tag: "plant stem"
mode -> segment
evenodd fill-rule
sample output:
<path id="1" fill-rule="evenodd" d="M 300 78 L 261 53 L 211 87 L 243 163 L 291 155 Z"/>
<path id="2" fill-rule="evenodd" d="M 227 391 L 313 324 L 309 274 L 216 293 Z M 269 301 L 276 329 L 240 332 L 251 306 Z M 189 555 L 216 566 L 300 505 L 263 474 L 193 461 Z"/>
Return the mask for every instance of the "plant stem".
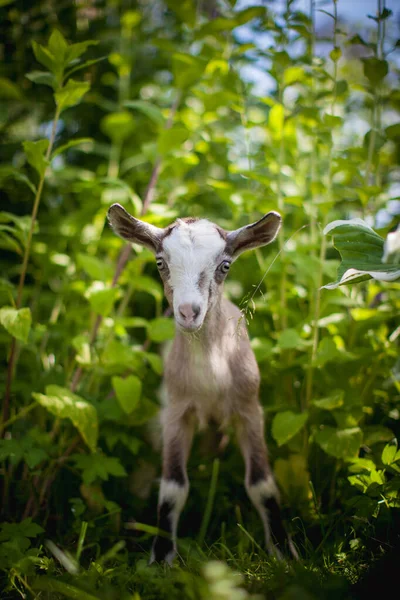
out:
<path id="1" fill-rule="evenodd" d="M 21 306 L 22 298 L 28 263 L 30 256 L 33 233 L 39 206 L 42 194 L 46 171 L 46 169 L 40 178 L 34 201 L 31 217 L 31 221 L 24 253 L 21 273 L 18 286 L 16 304 L 17 311 Z M 13 336 L 11 344 L 7 373 L 6 385 L 2 415 L 2 421 L 3 425 L 9 419 L 11 390 L 14 373 L 14 364 L 16 361 L 17 340 Z M 45 157 L 48 162 L 51 155 L 56 133 L 57 125 L 61 110 L 57 107 L 53 121 L 49 143 Z"/>
<path id="2" fill-rule="evenodd" d="M 217 485 L 218 476 L 219 470 L 219 459 L 215 458 L 213 462 L 211 479 L 208 497 L 206 507 L 201 525 L 199 534 L 198 538 L 198 542 L 199 546 L 203 545 L 205 537 L 210 520 L 214 501 Z"/>

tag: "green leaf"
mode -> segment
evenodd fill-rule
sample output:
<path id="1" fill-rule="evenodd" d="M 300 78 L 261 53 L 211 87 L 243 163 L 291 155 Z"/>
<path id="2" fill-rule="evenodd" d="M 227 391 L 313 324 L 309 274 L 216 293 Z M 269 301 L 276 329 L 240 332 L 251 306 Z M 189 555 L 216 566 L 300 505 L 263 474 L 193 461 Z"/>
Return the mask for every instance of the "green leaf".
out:
<path id="1" fill-rule="evenodd" d="M 161 302 L 163 297 L 162 289 L 160 284 L 149 276 L 141 275 L 143 276 L 135 276 L 132 282 L 133 287 L 135 291 L 146 292 L 154 297 L 157 302 Z"/>
<path id="2" fill-rule="evenodd" d="M 341 50 L 339 47 L 335 46 L 333 50 L 331 51 L 329 55 L 332 61 L 335 62 L 336 62 L 341 58 L 342 54 Z"/>
<path id="3" fill-rule="evenodd" d="M 133 101 L 128 101 L 123 104 L 127 108 L 131 108 L 137 110 L 141 112 L 151 119 L 158 127 L 163 127 L 165 123 L 165 119 L 160 108 L 154 104 L 145 101 L 139 100 Z"/>
<path id="4" fill-rule="evenodd" d="M 84 94 L 89 90 L 90 86 L 89 82 L 81 82 L 69 79 L 65 86 L 55 93 L 55 100 L 61 114 L 65 109 L 66 109 L 79 103 Z"/>
<path id="5" fill-rule="evenodd" d="M 79 139 L 74 139 L 60 146 L 54 150 L 51 156 L 51 159 L 53 159 L 67 150 L 73 147 L 84 145 L 90 145 L 90 148 L 92 148 L 94 142 L 93 138 L 77 138 Z"/>
<path id="6" fill-rule="evenodd" d="M 160 134 L 158 140 L 158 150 L 161 155 L 165 155 L 169 153 L 174 150 L 179 149 L 182 145 L 189 137 L 189 132 L 187 128 L 181 125 L 174 125 L 173 127 L 167 130 L 163 130 Z"/>
<path id="7" fill-rule="evenodd" d="M 45 390 L 47 394 L 37 393 L 31 393 L 35 400 L 55 416 L 61 418 L 69 418 L 80 433 L 82 437 L 90 449 L 94 452 L 97 446 L 98 434 L 98 421 L 97 412 L 94 406 L 79 396 L 67 389 L 56 385 L 48 385 Z"/>
<path id="8" fill-rule="evenodd" d="M 341 429 L 325 426 L 314 434 L 314 438 L 316 443 L 328 454 L 339 459 L 347 459 L 355 457 L 357 455 L 362 442 L 362 432 L 360 428 L 356 427 L 345 429 Z"/>
<path id="9" fill-rule="evenodd" d="M 109 138 L 115 142 L 121 143 L 124 140 L 131 135 L 135 127 L 135 122 L 133 116 L 127 111 L 121 111 L 106 115 L 102 120 L 100 125 L 101 129 Z"/>
<path id="10" fill-rule="evenodd" d="M 268 126 L 275 138 L 279 139 L 282 137 L 284 122 L 284 109 L 283 105 L 279 104 L 275 104 L 271 109 L 269 113 L 268 122 Z"/>
<path id="11" fill-rule="evenodd" d="M 287 86 L 304 81 L 306 75 L 304 69 L 299 66 L 292 66 L 285 69 L 283 76 L 283 82 L 284 86 Z"/>
<path id="12" fill-rule="evenodd" d="M 158 342 L 162 342 L 173 338 L 175 334 L 175 325 L 173 320 L 164 317 L 160 317 L 149 322 L 148 329 L 149 336 L 152 341 Z"/>
<path id="13" fill-rule="evenodd" d="M 66 71 L 64 78 L 65 79 L 69 78 L 71 74 L 83 69 L 84 69 L 97 63 L 105 60 L 108 59 L 108 56 L 104 56 L 94 59 L 88 60 L 84 62 L 81 62 Z"/>
<path id="14" fill-rule="evenodd" d="M 400 268 L 394 264 L 387 264 L 383 262 L 384 246 L 384 240 L 377 234 L 361 219 L 353 219 L 348 221 L 342 220 L 331 222 L 324 230 L 324 234 L 333 234 L 333 243 L 341 255 L 342 261 L 338 271 L 338 278 L 335 282 L 322 286 L 327 289 L 334 289 L 341 285 L 362 281 L 372 278 L 383 281 L 393 281 L 400 277 Z"/>
<path id="15" fill-rule="evenodd" d="M 66 65 L 77 59 L 83 54 L 84 54 L 89 46 L 97 45 L 99 41 L 91 40 L 86 40 L 88 41 L 80 42 L 75 44 L 69 45 L 65 53 L 65 59 Z"/>
<path id="16" fill-rule="evenodd" d="M 374 57 L 363 59 L 364 69 L 364 74 L 370 82 L 372 86 L 378 86 L 388 73 L 389 70 L 387 61 L 378 59 Z"/>
<path id="17" fill-rule="evenodd" d="M 126 414 L 129 414 L 136 409 L 140 401 L 142 386 L 140 379 L 133 375 L 131 375 L 126 378 L 116 377 L 112 377 L 112 384 L 116 394 L 119 403 L 121 407 Z"/>
<path id="18" fill-rule="evenodd" d="M 78 253 L 77 258 L 77 262 L 78 266 L 84 270 L 92 279 L 101 281 L 105 281 L 113 279 L 114 270 L 112 266 L 107 264 L 102 260 L 94 256 L 88 255 L 89 254 Z"/>
<path id="19" fill-rule="evenodd" d="M 363 431 L 364 436 L 363 443 L 366 446 L 370 446 L 377 443 L 383 442 L 387 442 L 393 439 L 394 434 L 389 428 L 379 425 L 373 425 L 369 426 L 364 426 Z"/>
<path id="20" fill-rule="evenodd" d="M 11 100 L 22 100 L 23 96 L 21 92 L 19 87 L 13 82 L 9 79 L 4 77 L 0 77 L 0 99 Z"/>
<path id="21" fill-rule="evenodd" d="M 395 444 L 386 444 L 382 452 L 381 460 L 384 465 L 391 465 L 396 460 L 397 448 L 397 443 Z"/>
<path id="22" fill-rule="evenodd" d="M 37 84 L 41 84 L 46 85 L 55 89 L 57 85 L 57 83 L 52 73 L 41 71 L 33 71 L 25 75 L 29 80 Z"/>
<path id="23" fill-rule="evenodd" d="M 5 165 L 0 168 L 0 183 L 8 178 L 11 178 L 15 180 L 24 184 L 29 187 L 33 194 L 36 194 L 36 189 L 35 185 L 31 182 L 27 176 L 23 174 L 20 170 L 10 165 Z M 30 223 L 30 216 L 29 218 L 29 225 Z"/>
<path id="24" fill-rule="evenodd" d="M 85 292 L 85 297 L 88 299 L 93 311 L 105 317 L 109 315 L 113 308 L 115 302 L 120 293 L 119 288 L 106 288 L 100 282 L 96 282 Z"/>
<path id="25" fill-rule="evenodd" d="M 35 142 L 29 141 L 23 142 L 23 146 L 27 159 L 28 163 L 36 170 L 41 178 L 44 176 L 47 167 L 49 163 L 45 156 L 47 150 L 49 145 L 49 140 L 40 140 Z"/>
<path id="26" fill-rule="evenodd" d="M 291 411 L 286 411 L 275 414 L 272 424 L 272 434 L 279 447 L 286 443 L 300 431 L 304 426 L 308 418 L 308 412 L 306 411 L 302 413 L 295 413 Z"/>
<path id="27" fill-rule="evenodd" d="M 206 67 L 207 63 L 204 59 L 183 53 L 174 53 L 172 56 L 172 70 L 176 86 L 180 89 L 186 89 L 192 87 L 202 76 Z"/>
<path id="28" fill-rule="evenodd" d="M 55 66 L 55 58 L 49 50 L 49 49 L 39 44 L 35 41 L 33 41 L 32 46 L 36 60 L 46 67 L 49 71 L 54 72 Z"/>
<path id="29" fill-rule="evenodd" d="M 76 600 L 98 600 L 99 596 L 98 593 L 91 593 L 79 587 L 55 578 L 52 578 L 47 575 L 40 577 L 36 577 L 31 587 L 35 590 L 39 590 L 38 598 L 41 591 L 46 591 L 49 597 L 58 597 L 60 593 L 64 597 Z"/>
<path id="30" fill-rule="evenodd" d="M 48 43 L 48 49 L 54 58 L 56 64 L 61 72 L 62 72 L 64 65 L 66 52 L 68 47 L 68 45 L 65 39 L 59 30 L 54 29 L 51 34 Z"/>
<path id="31" fill-rule="evenodd" d="M 301 337 L 298 332 L 294 329 L 288 328 L 283 331 L 280 335 L 278 339 L 277 344 L 278 348 L 283 350 L 290 349 L 299 349 L 304 347 L 305 341 Z"/>
<path id="32" fill-rule="evenodd" d="M 124 468 L 121 464 L 118 458 L 107 456 L 101 453 L 94 453 L 90 455 L 76 454 L 71 457 L 74 461 L 78 469 L 82 469 L 82 477 L 83 481 L 87 486 L 97 480 L 107 481 L 109 479 L 109 475 L 120 477 L 126 476 L 127 474 Z"/>
<path id="33" fill-rule="evenodd" d="M 23 342 L 27 342 L 31 325 L 32 318 L 31 317 L 31 312 L 29 308 L 23 308 L 18 310 L 12 307 L 2 307 L 0 310 L 0 322 L 9 333 L 18 340 Z"/>
<path id="34" fill-rule="evenodd" d="M 161 376 L 163 372 L 163 363 L 162 359 L 158 354 L 152 353 L 146 352 L 148 353 L 144 353 L 145 358 L 146 358 L 150 365 L 152 369 L 156 374 Z"/>
<path id="35" fill-rule="evenodd" d="M 313 400 L 313 404 L 318 408 L 326 410 L 333 410 L 342 406 L 344 402 L 344 390 L 337 390 L 327 397 L 321 399 Z"/>

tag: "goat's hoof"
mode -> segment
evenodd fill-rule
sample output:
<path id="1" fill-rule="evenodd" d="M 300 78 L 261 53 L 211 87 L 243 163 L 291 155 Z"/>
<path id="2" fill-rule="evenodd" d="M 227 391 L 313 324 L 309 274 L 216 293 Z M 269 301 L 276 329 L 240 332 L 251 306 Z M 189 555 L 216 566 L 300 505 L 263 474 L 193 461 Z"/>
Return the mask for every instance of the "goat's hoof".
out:
<path id="1" fill-rule="evenodd" d="M 155 562 L 165 562 L 171 566 L 177 552 L 173 542 L 169 539 L 157 536 L 154 541 L 152 549 L 149 563 L 150 565 Z"/>

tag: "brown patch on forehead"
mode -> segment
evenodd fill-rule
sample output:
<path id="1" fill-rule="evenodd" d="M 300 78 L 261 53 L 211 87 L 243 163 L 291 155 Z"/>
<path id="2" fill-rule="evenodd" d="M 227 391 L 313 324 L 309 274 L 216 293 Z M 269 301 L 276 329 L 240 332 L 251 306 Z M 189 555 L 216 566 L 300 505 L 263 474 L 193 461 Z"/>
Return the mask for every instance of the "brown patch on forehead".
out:
<path id="1" fill-rule="evenodd" d="M 204 288 L 206 281 L 206 273 L 203 271 L 200 275 L 198 281 L 198 287 L 201 292 Z"/>

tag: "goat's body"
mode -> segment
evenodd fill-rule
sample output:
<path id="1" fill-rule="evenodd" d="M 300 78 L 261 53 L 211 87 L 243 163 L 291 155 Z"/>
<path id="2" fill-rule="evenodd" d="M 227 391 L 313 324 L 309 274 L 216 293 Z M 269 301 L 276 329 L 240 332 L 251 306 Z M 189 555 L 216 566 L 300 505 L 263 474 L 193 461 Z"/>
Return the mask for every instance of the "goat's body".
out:
<path id="1" fill-rule="evenodd" d="M 237 307 L 222 297 L 223 282 L 231 264 L 243 251 L 270 243 L 276 237 L 282 218 L 272 211 L 255 223 L 229 233 L 205 219 L 180 219 L 165 229 L 160 229 L 131 217 L 120 205 L 114 205 L 109 212 L 109 220 L 116 232 L 126 239 L 142 244 L 155 253 L 167 300 L 173 309 L 177 326 L 176 335 L 165 364 L 164 385 L 166 404 L 162 414 L 163 442 L 163 470 L 158 503 L 158 523 L 160 528 L 171 535 L 169 539 L 157 535 L 153 546 L 152 560 L 171 562 L 176 553 L 176 543 L 178 520 L 186 500 L 189 488 L 186 466 L 196 425 L 203 429 L 211 419 L 222 428 L 231 422 L 235 425 L 239 444 L 245 463 L 245 487 L 263 522 L 267 549 L 278 557 L 287 547 L 295 557 L 296 552 L 282 524 L 279 508 L 279 493 L 269 466 L 264 436 L 263 413 L 258 398 L 260 375 L 242 315 Z"/>
<path id="2" fill-rule="evenodd" d="M 247 411 L 251 398 L 257 395 L 259 384 L 259 370 L 253 353 L 251 349 L 243 317 L 238 308 L 226 299 L 222 299 L 220 305 L 215 307 L 211 315 L 205 321 L 200 332 L 192 334 L 177 333 L 165 364 L 165 381 L 167 393 L 167 401 L 170 408 L 177 406 L 177 411 L 192 415 L 201 429 L 211 420 L 223 427 L 229 423 L 233 417 Z"/>

